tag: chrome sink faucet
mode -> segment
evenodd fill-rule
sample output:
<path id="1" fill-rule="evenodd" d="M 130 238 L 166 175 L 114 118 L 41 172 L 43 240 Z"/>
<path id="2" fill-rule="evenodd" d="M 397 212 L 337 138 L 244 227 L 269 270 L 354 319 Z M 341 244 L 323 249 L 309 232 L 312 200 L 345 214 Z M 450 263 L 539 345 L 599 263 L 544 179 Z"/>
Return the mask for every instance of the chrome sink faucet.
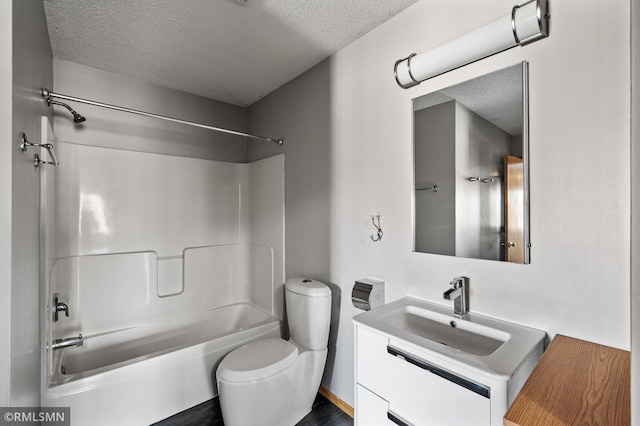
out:
<path id="1" fill-rule="evenodd" d="M 443 297 L 447 300 L 454 300 L 454 317 L 462 318 L 469 313 L 469 277 L 460 276 L 454 278 L 450 284 L 452 288 L 444 292 Z"/>

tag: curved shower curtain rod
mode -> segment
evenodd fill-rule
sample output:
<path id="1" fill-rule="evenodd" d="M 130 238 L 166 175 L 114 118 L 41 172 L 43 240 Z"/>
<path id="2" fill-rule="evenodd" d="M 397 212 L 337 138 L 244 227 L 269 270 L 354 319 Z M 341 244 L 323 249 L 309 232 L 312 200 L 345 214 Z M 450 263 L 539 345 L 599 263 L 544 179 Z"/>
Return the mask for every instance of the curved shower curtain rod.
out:
<path id="1" fill-rule="evenodd" d="M 93 101 L 52 92 L 44 87 L 41 91 L 41 95 L 46 99 L 49 104 L 54 103 L 53 98 L 61 99 L 120 111 L 168 121 L 183 124 L 235 135 L 264 140 L 275 143 L 281 146 L 283 145 L 283 139 L 276 139 L 228 129 L 216 127 L 194 122 L 174 118 L 146 112 L 117 106 Z"/>

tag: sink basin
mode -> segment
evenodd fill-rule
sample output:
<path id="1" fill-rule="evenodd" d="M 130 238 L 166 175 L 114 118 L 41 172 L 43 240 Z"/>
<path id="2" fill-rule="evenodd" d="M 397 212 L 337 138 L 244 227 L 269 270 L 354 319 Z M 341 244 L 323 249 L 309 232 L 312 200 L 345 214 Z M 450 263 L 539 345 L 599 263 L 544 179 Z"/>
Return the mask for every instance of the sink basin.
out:
<path id="1" fill-rule="evenodd" d="M 540 347 L 546 335 L 544 331 L 538 330 L 485 316 L 471 312 L 462 319 L 453 316 L 453 307 L 429 302 L 410 297 L 401 299 L 355 316 L 352 320 L 357 324 L 371 328 L 389 336 L 388 346 L 392 347 L 409 343 L 441 359 L 446 359 L 456 365 L 474 370 L 494 379 L 508 380 L 533 351 Z"/>
<path id="2" fill-rule="evenodd" d="M 509 333 L 500 330 L 442 314 L 429 310 L 410 305 L 397 307 L 398 308 L 378 316 L 379 320 L 390 326 L 446 346 L 471 354 L 482 356 L 490 355 L 507 341 L 510 337 Z"/>

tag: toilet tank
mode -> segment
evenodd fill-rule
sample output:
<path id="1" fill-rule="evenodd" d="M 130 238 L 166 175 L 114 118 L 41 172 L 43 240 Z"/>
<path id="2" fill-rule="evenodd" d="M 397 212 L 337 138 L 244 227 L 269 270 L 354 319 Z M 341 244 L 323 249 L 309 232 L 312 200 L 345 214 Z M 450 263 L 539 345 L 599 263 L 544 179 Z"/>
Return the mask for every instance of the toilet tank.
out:
<path id="1" fill-rule="evenodd" d="M 328 345 L 331 311 L 331 290 L 327 285 L 319 281 L 303 278 L 293 278 L 287 280 L 285 284 L 285 291 L 286 309 L 290 335 L 290 340 L 303 347 L 314 350 L 324 350 Z"/>

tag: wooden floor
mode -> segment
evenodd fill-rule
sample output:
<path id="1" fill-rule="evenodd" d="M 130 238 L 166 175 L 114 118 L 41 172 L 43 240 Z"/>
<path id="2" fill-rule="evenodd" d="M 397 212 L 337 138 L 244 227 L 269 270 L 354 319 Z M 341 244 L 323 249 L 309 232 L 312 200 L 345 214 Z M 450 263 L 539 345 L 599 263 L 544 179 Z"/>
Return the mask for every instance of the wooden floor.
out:
<path id="1" fill-rule="evenodd" d="M 218 397 L 156 423 L 154 426 L 224 426 L 223 422 Z M 352 418 L 319 394 L 314 402 L 312 411 L 297 424 L 297 426 L 352 426 L 354 422 Z"/>

